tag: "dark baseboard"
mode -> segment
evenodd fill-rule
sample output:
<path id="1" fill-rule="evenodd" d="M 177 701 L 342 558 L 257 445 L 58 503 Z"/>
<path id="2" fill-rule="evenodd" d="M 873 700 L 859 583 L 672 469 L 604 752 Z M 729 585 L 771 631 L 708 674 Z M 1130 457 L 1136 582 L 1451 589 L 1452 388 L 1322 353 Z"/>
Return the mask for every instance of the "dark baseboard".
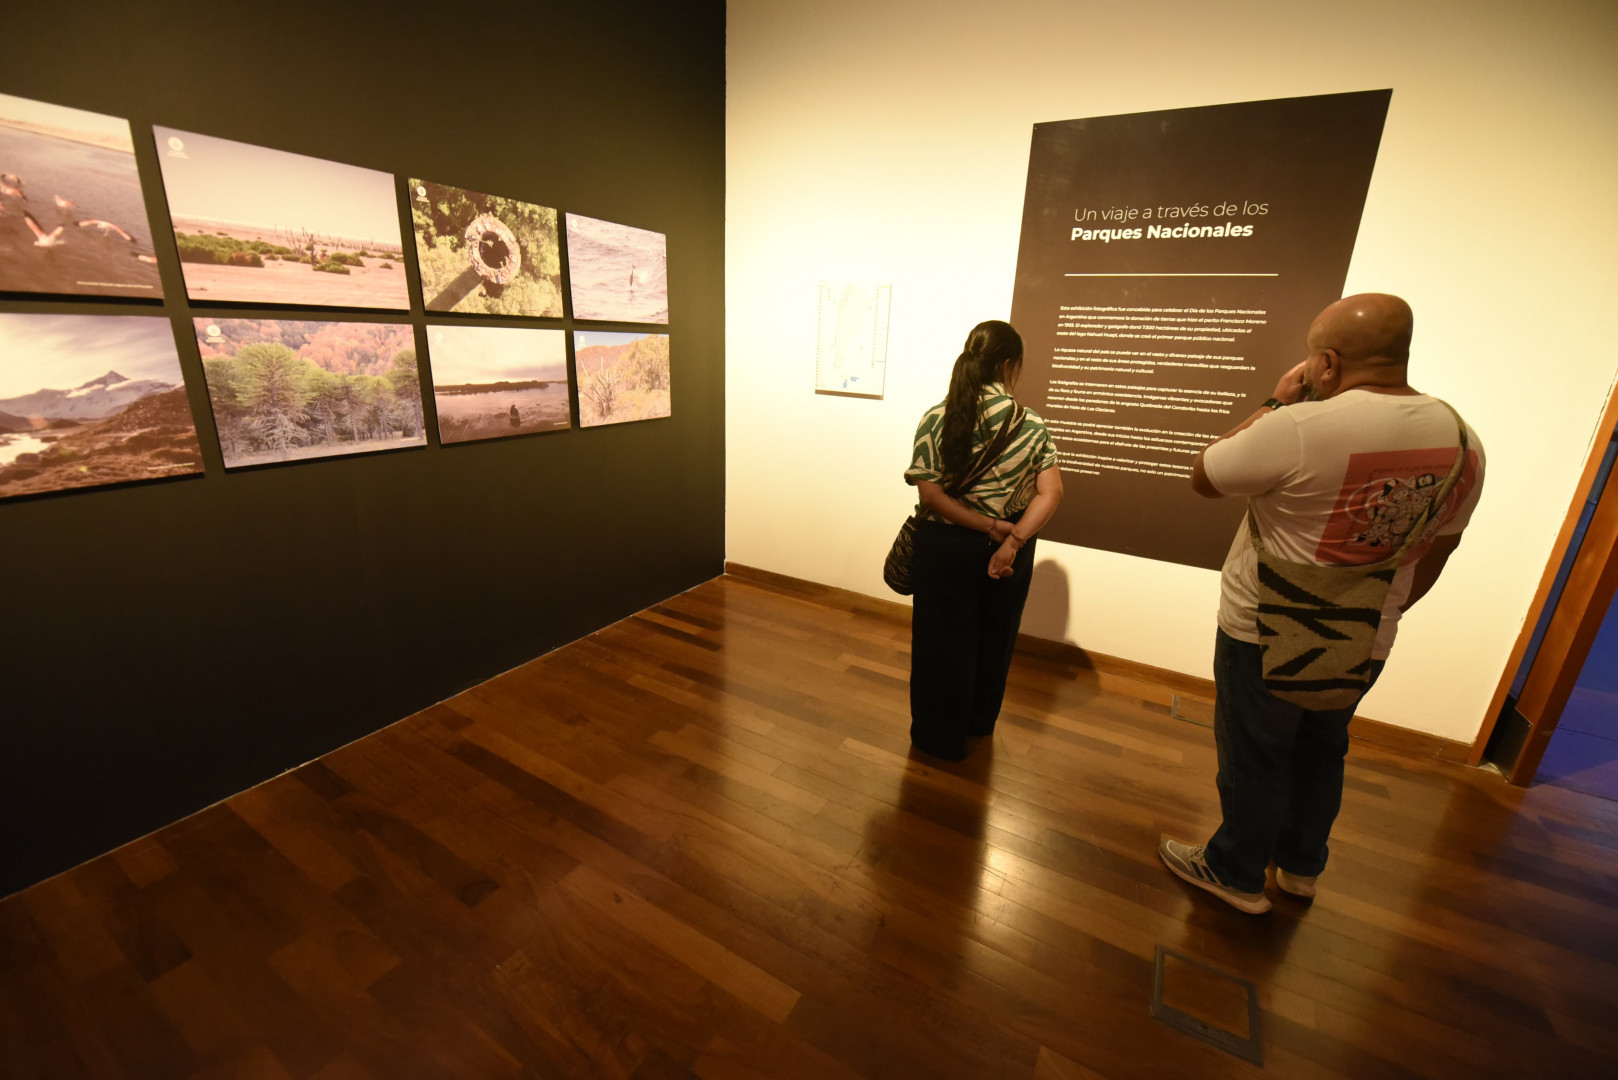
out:
<path id="1" fill-rule="evenodd" d="M 1214 696 L 1213 680 L 1083 649 L 1073 644 L 1020 634 L 1018 640 L 1018 654 L 1034 657 L 1077 670 L 1094 672 L 1103 688 L 1119 690 L 1173 707 L 1177 696 L 1211 706 Z M 910 609 L 903 604 L 728 561 L 724 567 L 727 575 L 758 583 L 843 610 L 856 611 L 908 622 Z M 1410 757 L 1464 765 L 1472 743 L 1462 742 L 1377 721 L 1357 715 L 1349 726 L 1352 738 Z"/>

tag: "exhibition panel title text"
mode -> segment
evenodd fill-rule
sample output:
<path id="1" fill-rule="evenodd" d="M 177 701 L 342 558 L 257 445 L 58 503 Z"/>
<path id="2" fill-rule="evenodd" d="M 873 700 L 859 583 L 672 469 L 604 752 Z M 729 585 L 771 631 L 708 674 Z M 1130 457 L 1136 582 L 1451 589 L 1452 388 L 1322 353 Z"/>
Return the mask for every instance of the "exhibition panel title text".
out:
<path id="1" fill-rule="evenodd" d="M 1118 206 L 1100 209 L 1076 208 L 1073 215 L 1079 224 L 1071 229 L 1070 240 L 1110 242 L 1146 239 L 1225 238 L 1252 237 L 1255 225 L 1228 220 L 1215 224 L 1199 224 L 1199 219 L 1265 216 L 1269 211 L 1269 203 L 1244 200 L 1240 202 L 1228 201 L 1213 205 L 1202 203 L 1148 207 Z M 1154 223 L 1147 225 L 1130 225 L 1137 221 Z"/>

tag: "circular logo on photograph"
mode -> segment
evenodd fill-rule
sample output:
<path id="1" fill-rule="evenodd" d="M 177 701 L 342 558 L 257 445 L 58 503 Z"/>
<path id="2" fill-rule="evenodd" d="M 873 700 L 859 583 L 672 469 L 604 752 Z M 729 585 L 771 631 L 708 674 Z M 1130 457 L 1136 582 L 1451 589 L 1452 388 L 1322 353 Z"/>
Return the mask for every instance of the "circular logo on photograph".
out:
<path id="1" fill-rule="evenodd" d="M 184 145 L 183 140 L 176 136 L 170 136 L 167 141 L 168 146 L 173 150 L 178 152 L 184 150 Z"/>
<path id="2" fill-rule="evenodd" d="M 221 337 L 222 333 L 219 326 L 215 324 L 210 324 L 206 329 L 207 335 L 211 338 Z"/>
<path id="3" fill-rule="evenodd" d="M 416 188 L 416 193 L 419 198 L 425 199 L 427 193 L 424 185 L 418 185 Z"/>

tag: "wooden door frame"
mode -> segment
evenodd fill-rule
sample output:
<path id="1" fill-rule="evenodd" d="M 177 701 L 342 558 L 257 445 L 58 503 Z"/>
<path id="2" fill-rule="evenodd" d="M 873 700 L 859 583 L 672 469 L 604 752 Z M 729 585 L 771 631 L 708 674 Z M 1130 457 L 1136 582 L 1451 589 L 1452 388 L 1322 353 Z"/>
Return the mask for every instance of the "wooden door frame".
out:
<path id="1" fill-rule="evenodd" d="M 1466 762 L 1472 766 L 1480 763 L 1543 612 L 1585 506 L 1618 421 L 1618 380 L 1613 385 L 1600 422 L 1593 434 L 1590 453 L 1518 637 L 1484 715 L 1482 723 Z M 1572 603 L 1583 612 L 1601 587 L 1605 574 L 1588 572 L 1580 575 L 1570 573 L 1557 606 Z M 1531 764 L 1536 771 L 1554 723 L 1542 733 L 1536 727 L 1523 747 L 1509 778 L 1513 784 L 1527 785 L 1533 778 L 1532 772 L 1521 778 L 1522 767 Z M 1578 677 L 1576 669 L 1570 676 L 1560 668 L 1552 681 L 1559 687 Z M 1578 652 L 1581 662 L 1590 642 L 1586 639 Z"/>

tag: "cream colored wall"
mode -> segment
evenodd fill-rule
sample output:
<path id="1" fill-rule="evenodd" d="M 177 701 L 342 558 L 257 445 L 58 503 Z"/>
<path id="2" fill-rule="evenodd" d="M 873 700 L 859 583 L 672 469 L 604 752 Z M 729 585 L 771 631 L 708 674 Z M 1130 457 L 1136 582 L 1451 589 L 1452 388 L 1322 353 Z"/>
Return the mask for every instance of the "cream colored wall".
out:
<path id="1" fill-rule="evenodd" d="M 1384 721 L 1463 740 L 1474 737 L 1569 502 L 1616 368 L 1610 317 L 1618 291 L 1618 124 L 1618 4 L 1588 3 L 1037 3 L 730 0 L 727 96 L 727 555 L 738 562 L 887 598 L 879 564 L 912 499 L 901 478 L 918 414 L 942 398 L 951 363 L 974 322 L 1009 315 L 1031 125 L 1038 121 L 1385 87 L 1395 91 L 1346 289 L 1396 291 L 1418 314 L 1413 382 L 1452 401 L 1483 436 L 1490 459 L 1485 495 L 1464 543 L 1436 591 L 1407 617 L 1391 665 L 1361 711 Z M 1197 675 L 1210 675 L 1217 573 L 1043 542 L 1024 630 L 1097 651 Z M 892 281 L 893 299 L 885 400 L 814 395 L 815 284 L 824 277 Z"/>

